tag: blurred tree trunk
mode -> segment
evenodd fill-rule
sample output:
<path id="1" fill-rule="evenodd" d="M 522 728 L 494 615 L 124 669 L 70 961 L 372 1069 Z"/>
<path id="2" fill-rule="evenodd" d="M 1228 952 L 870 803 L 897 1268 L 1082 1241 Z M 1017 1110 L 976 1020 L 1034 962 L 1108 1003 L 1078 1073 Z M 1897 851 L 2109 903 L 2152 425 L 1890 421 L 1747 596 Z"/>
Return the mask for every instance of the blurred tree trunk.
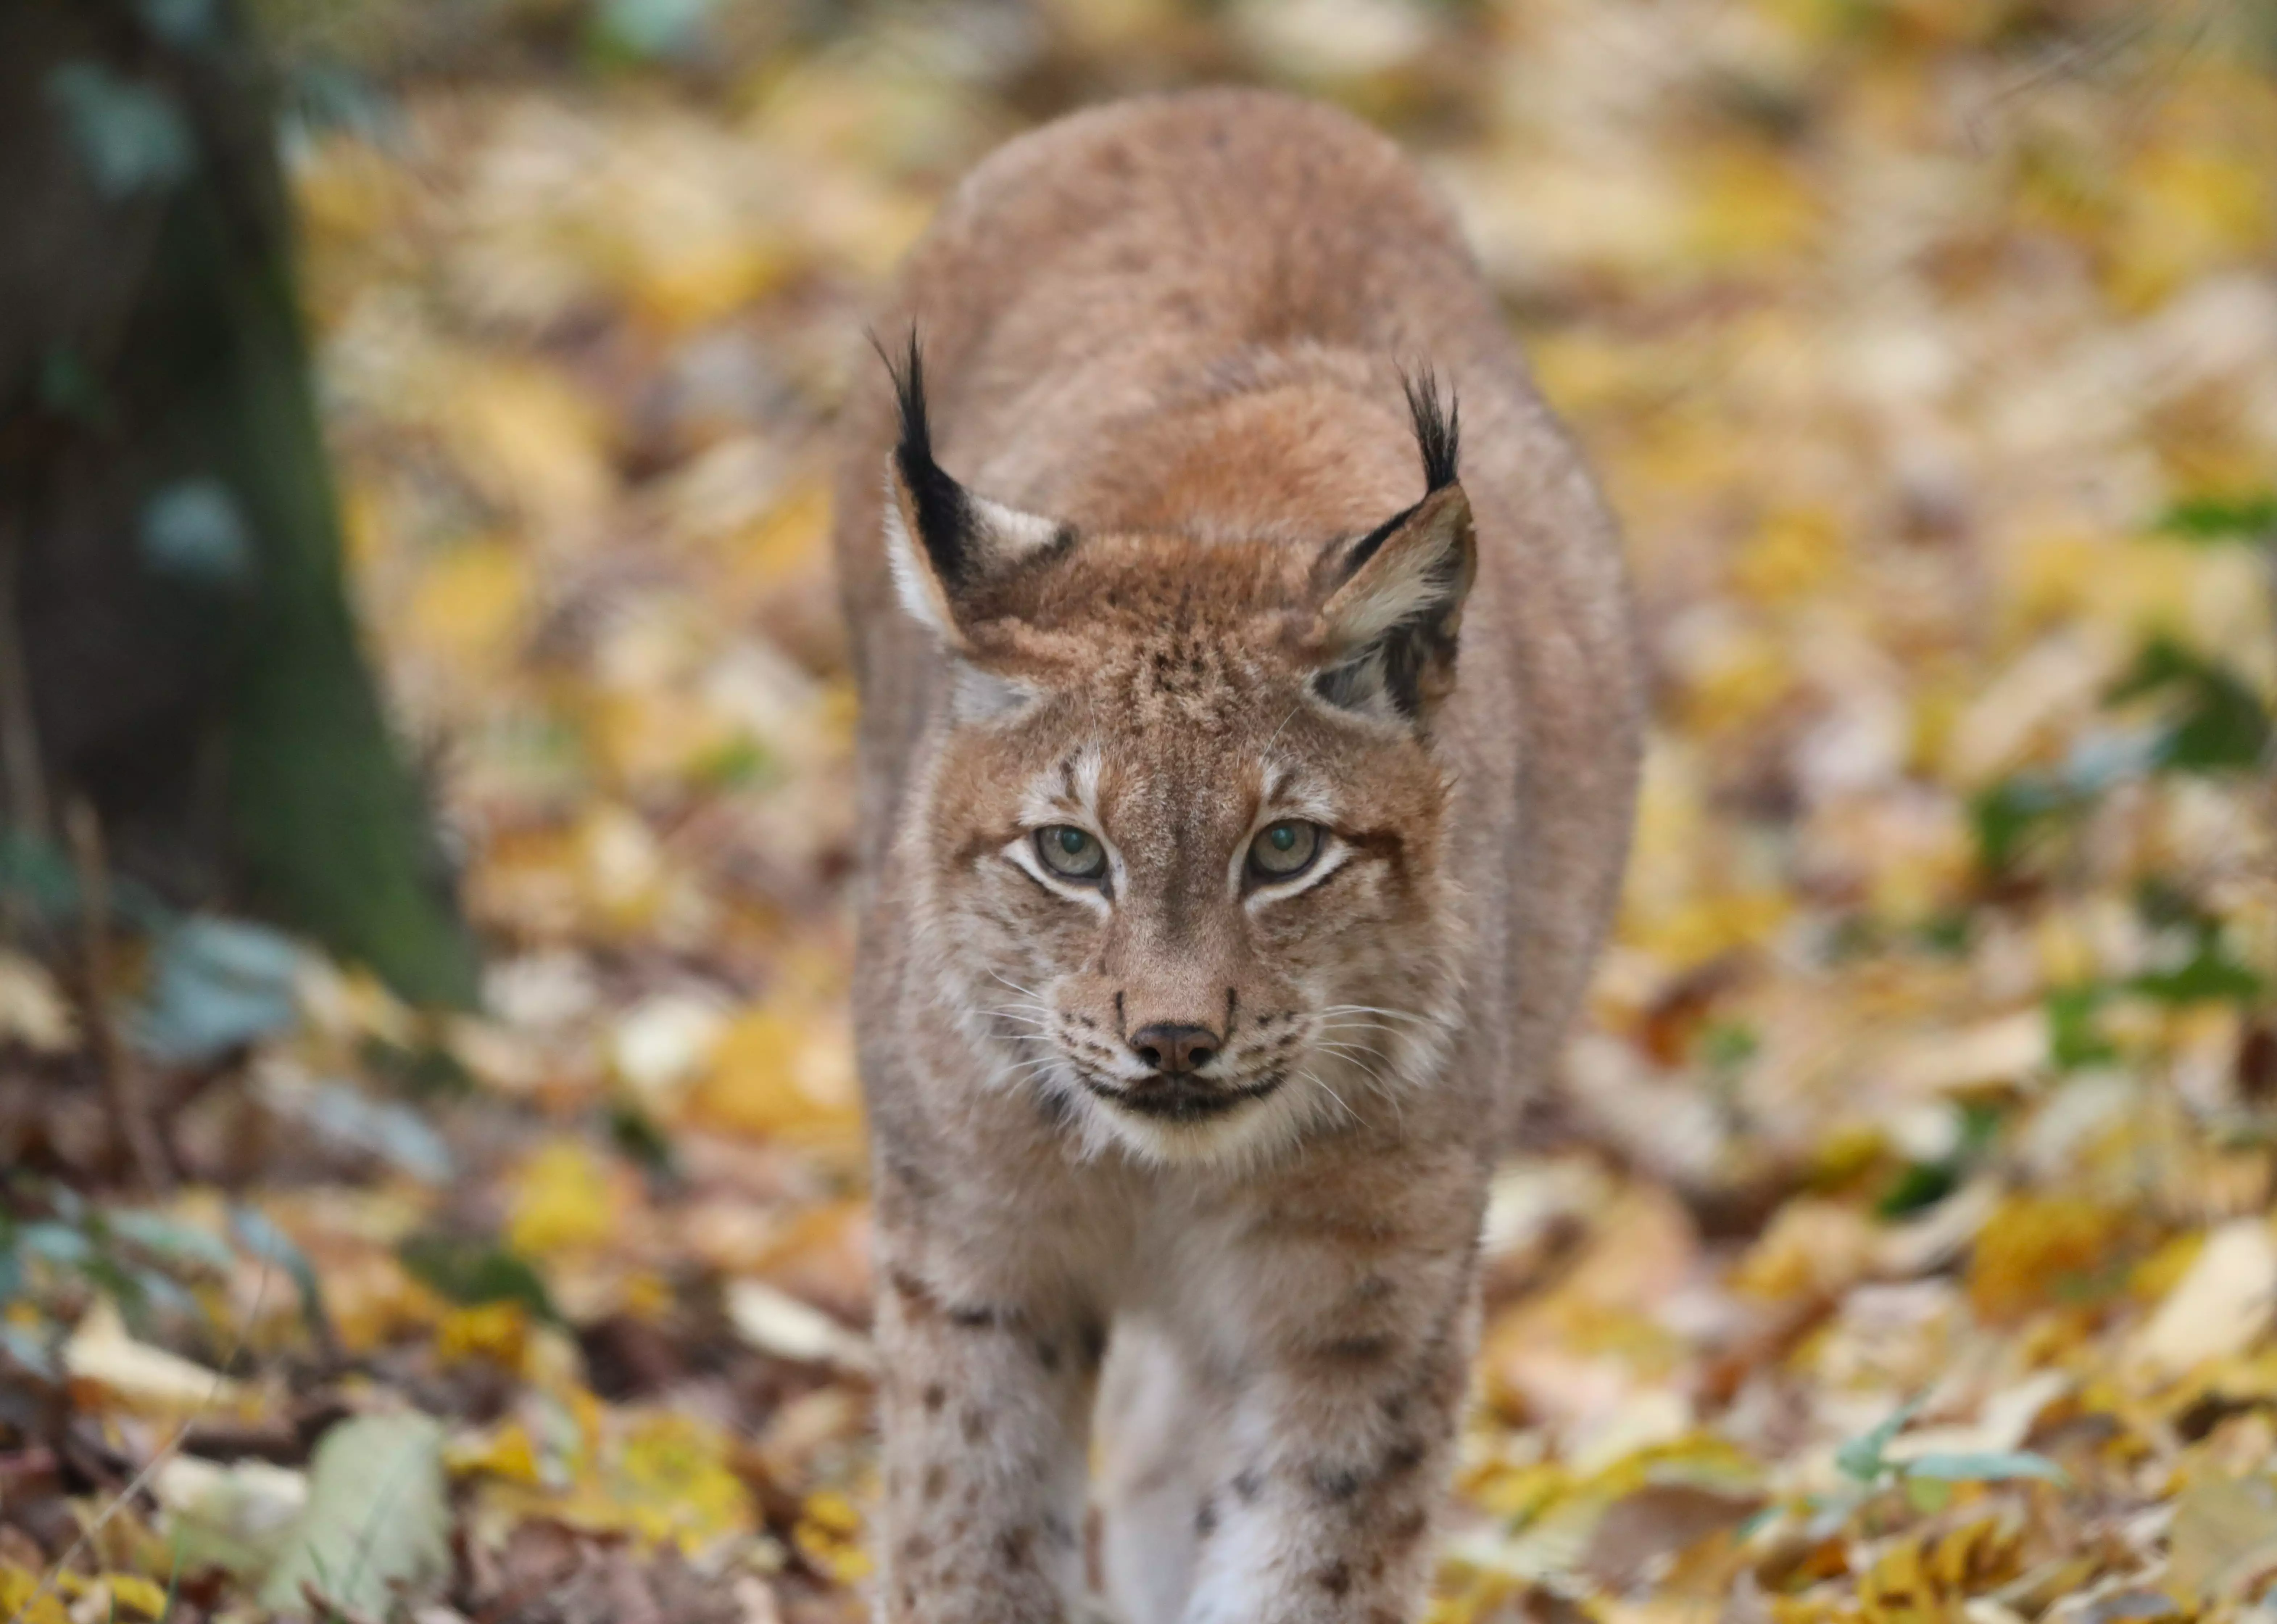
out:
<path id="1" fill-rule="evenodd" d="M 395 751 L 357 642 L 342 575 L 340 534 L 292 275 L 290 220 L 279 169 L 272 86 L 232 0 L 0 0 L 0 770 L 6 774 L 5 817 L 19 852 L 51 844 L 65 804 L 84 798 L 99 815 L 115 865 L 179 904 L 248 906 L 311 934 L 423 1003 L 469 1003 L 476 967 L 415 783 Z"/>

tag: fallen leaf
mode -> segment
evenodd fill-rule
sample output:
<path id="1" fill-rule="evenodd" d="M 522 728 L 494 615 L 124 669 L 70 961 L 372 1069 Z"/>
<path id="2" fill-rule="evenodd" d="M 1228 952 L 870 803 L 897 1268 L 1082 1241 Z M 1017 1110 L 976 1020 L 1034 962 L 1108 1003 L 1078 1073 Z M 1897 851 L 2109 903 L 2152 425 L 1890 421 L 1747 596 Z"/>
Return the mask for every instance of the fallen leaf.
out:
<path id="1" fill-rule="evenodd" d="M 340 1422 L 324 1435 L 310 1462 L 308 1505 L 260 1588 L 262 1605 L 279 1613 L 305 1617 L 308 1606 L 304 1590 L 312 1590 L 333 1608 L 377 1619 L 392 1612 L 401 1597 L 416 1597 L 439 1584 L 448 1573 L 450 1519 L 444 1468 L 444 1429 L 431 1418 L 415 1413 L 365 1415 Z"/>
<path id="2" fill-rule="evenodd" d="M 2030 1478 L 2066 1487 L 2070 1480 L 2055 1463 L 2037 1453 L 2021 1451 L 1996 1451 L 1963 1452 L 1930 1451 L 1915 1454 L 1903 1461 L 1899 1468 L 1903 1478 L 1943 1482 L 2003 1482 Z"/>
<path id="3" fill-rule="evenodd" d="M 78 1024 L 54 979 L 39 962 L 11 949 L 0 949 L 0 1040 L 19 1042 L 38 1054 L 57 1054 L 69 1050 L 78 1041 Z"/>
<path id="4" fill-rule="evenodd" d="M 552 1139 L 528 1156 L 513 1178 L 506 1238 L 508 1249 L 522 1256 L 538 1258 L 603 1246 L 613 1236 L 628 1204 L 629 1189 L 593 1148 L 578 1138 Z"/>
<path id="5" fill-rule="evenodd" d="M 61 1596 L 45 1574 L 0 1560 L 0 1615 L 13 1624 L 73 1624 Z"/>
<path id="6" fill-rule="evenodd" d="M 1772 1302 L 1832 1297 L 1866 1275 L 1875 1261 L 1877 1236 L 1868 1218 L 1853 1206 L 1805 1197 L 1783 1206 L 1732 1274 L 1732 1289 Z"/>
<path id="7" fill-rule="evenodd" d="M 2120 1215 L 2098 1201 L 2074 1195 L 2019 1195 L 2001 1204 L 1977 1233 L 1968 1276 L 1969 1298 L 1978 1314 L 1990 1322 L 2010 1321 L 2055 1300 L 2062 1292 L 2078 1290 L 2107 1265 L 2121 1222 Z"/>
<path id="8" fill-rule="evenodd" d="M 2264 1475 L 2234 1478 L 2207 1473 L 2190 1481 L 2177 1501 L 2172 1530 L 2167 1590 L 2185 1607 L 2200 1607 L 2225 1596 L 2235 1582 L 2261 1574 L 2277 1563 L 2277 1482 Z"/>
<path id="9" fill-rule="evenodd" d="M 811 1140 L 849 1137 L 859 1129 L 859 1104 L 850 1049 L 838 1033 L 826 1028 L 818 1033 L 812 1021 L 788 1009 L 761 1007 L 736 1018 L 719 1041 L 708 1072 L 695 1087 L 688 1108 L 692 1119 L 754 1137 L 788 1136 Z"/>
<path id="10" fill-rule="evenodd" d="M 1687 1484 L 1650 1484 L 1614 1502 L 1598 1521 L 1580 1559 L 1578 1567 L 1599 1582 L 1616 1590 L 1628 1590 L 1655 1576 L 1657 1568 L 1687 1548 L 1716 1533 L 1737 1527 L 1763 1506 L 1760 1497 L 1740 1498 Z"/>
<path id="11" fill-rule="evenodd" d="M 308 1486 L 305 1474 L 258 1460 L 241 1461 L 225 1467 L 194 1456 L 178 1454 L 164 1461 L 153 1480 L 153 1491 L 164 1513 L 162 1526 L 190 1571 L 210 1565 L 248 1579 L 257 1579 L 280 1555 L 308 1504 Z"/>
<path id="12" fill-rule="evenodd" d="M 763 1282 L 745 1279 L 730 1282 L 727 1289 L 727 1312 L 736 1330 L 750 1346 L 775 1357 L 796 1362 L 832 1364 L 863 1375 L 875 1371 L 876 1359 L 867 1341 L 817 1308 Z"/>
<path id="13" fill-rule="evenodd" d="M 130 1337 L 115 1305 L 104 1298 L 88 1311 L 63 1348 L 63 1366 L 72 1379 L 98 1385 L 130 1406 L 171 1411 L 236 1404 L 247 1397 L 247 1389 L 220 1373 Z"/>
<path id="14" fill-rule="evenodd" d="M 147 995 L 126 1019 L 126 1029 L 138 1048 L 157 1060 L 183 1064 L 208 1062 L 239 1046 L 286 1028 L 298 1018 L 297 984 L 301 949 L 290 939 L 270 928 L 236 920 L 194 917 L 168 931 L 159 941 L 156 965 Z"/>
<path id="15" fill-rule="evenodd" d="M 2241 1353 L 2266 1330 L 2277 1306 L 2277 1244 L 2265 1218 L 2236 1219 L 2212 1231 L 2196 1261 L 2138 1335 L 2133 1353 L 2155 1370 L 2176 1376 L 2202 1362 Z"/>
<path id="16" fill-rule="evenodd" d="M 1938 1094 L 1991 1083 L 2010 1083 L 2031 1078 L 2049 1064 L 2048 1018 L 2036 1006 L 1961 1030 L 1919 1039 L 1900 1048 L 1881 1069 L 1884 1084 L 1900 1095 Z"/>

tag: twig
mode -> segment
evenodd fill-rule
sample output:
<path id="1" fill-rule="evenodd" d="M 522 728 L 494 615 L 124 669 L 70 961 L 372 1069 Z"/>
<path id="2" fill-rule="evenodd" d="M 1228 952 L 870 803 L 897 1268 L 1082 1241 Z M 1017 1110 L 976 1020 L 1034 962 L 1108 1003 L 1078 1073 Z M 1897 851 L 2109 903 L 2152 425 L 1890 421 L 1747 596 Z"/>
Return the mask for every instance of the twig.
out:
<path id="1" fill-rule="evenodd" d="M 34 713 L 32 705 L 18 592 L 22 549 L 18 525 L 4 510 L 0 510 L 0 776 L 4 776 L 6 817 L 21 838 L 46 840 L 50 830 L 50 812 Z"/>
<path id="2" fill-rule="evenodd" d="M 77 873 L 82 977 L 85 984 L 86 1018 L 97 1064 L 110 1101 L 117 1128 L 145 1188 L 161 1193 L 172 1186 L 171 1167 L 150 1108 L 142 1067 L 119 1041 L 110 1014 L 111 974 L 110 886 L 99 820 L 86 798 L 75 797 L 65 810 L 65 829 Z"/>
<path id="3" fill-rule="evenodd" d="M 2259 767 L 2263 825 L 2261 831 L 2262 881 L 2265 885 L 2277 884 L 2277 725 L 2273 725 L 2266 738 Z M 2264 588 L 2271 636 L 2277 638 L 2277 522 L 2273 522 L 2256 538 L 2264 570 Z M 2272 989 L 2277 989 L 2277 921 L 2265 926 L 2261 968 L 2273 976 Z M 2277 998 L 2277 990 L 2265 991 L 2259 1012 L 2266 1020 L 2272 1015 L 2272 998 Z"/>

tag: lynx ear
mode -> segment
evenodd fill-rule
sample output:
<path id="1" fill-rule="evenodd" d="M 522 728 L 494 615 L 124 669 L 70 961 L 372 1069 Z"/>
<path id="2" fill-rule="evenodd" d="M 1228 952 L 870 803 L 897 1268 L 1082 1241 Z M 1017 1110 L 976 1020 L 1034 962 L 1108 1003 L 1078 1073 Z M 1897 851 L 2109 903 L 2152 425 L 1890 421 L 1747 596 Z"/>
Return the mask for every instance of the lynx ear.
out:
<path id="1" fill-rule="evenodd" d="M 1317 692 L 1340 707 L 1420 719 L 1451 690 L 1461 611 L 1476 572 L 1476 545 L 1469 501 L 1458 480 L 1459 410 L 1451 408 L 1443 416 L 1435 384 L 1428 372 L 1406 386 L 1428 485 L 1424 499 L 1354 542 L 1335 544 L 1321 560 L 1329 592 L 1319 611 L 1318 635 L 1331 660 L 1314 679 Z"/>
<path id="2" fill-rule="evenodd" d="M 972 601 L 981 588 L 1017 565 L 1064 548 L 1074 542 L 1072 528 L 998 504 L 965 489 L 933 461 L 919 346 L 912 331 L 903 362 L 898 365 L 884 355 L 895 387 L 899 416 L 899 440 L 887 458 L 885 522 L 887 557 L 899 595 L 909 613 L 935 631 L 953 651 L 971 653 Z"/>

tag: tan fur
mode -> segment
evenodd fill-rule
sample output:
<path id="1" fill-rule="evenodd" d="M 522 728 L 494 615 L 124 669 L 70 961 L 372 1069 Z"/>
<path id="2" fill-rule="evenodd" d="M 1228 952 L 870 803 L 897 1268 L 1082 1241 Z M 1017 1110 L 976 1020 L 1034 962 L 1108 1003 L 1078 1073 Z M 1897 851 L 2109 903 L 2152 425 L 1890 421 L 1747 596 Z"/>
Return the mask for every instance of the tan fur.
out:
<path id="1" fill-rule="evenodd" d="M 1106 1564 L 1112 1605 L 1131 1623 L 1405 1619 L 1414 1611 L 1473 1341 L 1475 1247 L 1489 1163 L 1519 1102 L 1544 1085 L 1610 911 L 1627 839 L 1641 685 L 1612 527 L 1584 469 L 1541 402 L 1447 216 L 1392 146 L 1341 114 L 1256 93 L 1214 92 L 1108 106 L 1012 142 L 968 178 L 912 257 L 879 333 L 920 335 L 937 461 L 977 500 L 962 574 L 927 551 L 883 368 L 869 368 L 850 407 L 837 539 L 860 667 L 865 849 L 858 1021 L 875 1151 L 886 1462 L 878 1603 L 885 1619 L 1012 1624 L 1070 1618 L 1080 1597 L 1086 1440 L 1108 1334 Z M 1156 1022 L 1207 1034 L 1214 1056 L 1190 1085 L 1240 1102 L 1193 1121 L 1140 1114 L 1129 1102 L 1169 1086 L 1131 1047 Z M 1427 494 L 1400 369 L 1430 365 L 1461 404 L 1460 482 Z M 1393 624 L 1421 628 L 1410 716 L 1362 680 L 1322 699 L 1314 680 Z M 1291 817 L 1331 832 L 1313 872 L 1284 888 L 1244 877 L 1252 835 Z M 1039 868 L 1034 831 L 1062 823 L 1098 832 L 1112 865 L 1089 891 Z M 1354 541 L 1413 509 L 1363 563 Z"/>

